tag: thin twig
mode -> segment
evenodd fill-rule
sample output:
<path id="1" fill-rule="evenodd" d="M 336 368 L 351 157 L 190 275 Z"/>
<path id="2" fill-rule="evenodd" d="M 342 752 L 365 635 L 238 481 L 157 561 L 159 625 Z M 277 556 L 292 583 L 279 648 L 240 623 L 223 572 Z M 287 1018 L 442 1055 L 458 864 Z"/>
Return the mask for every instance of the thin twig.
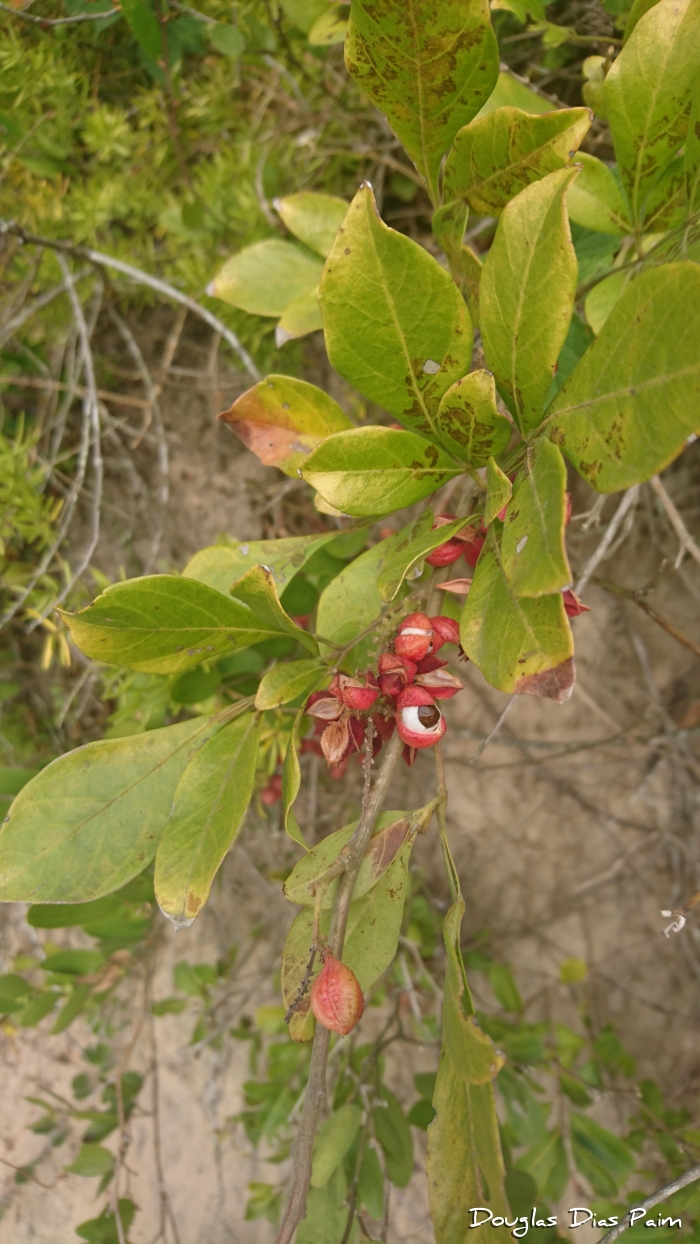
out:
<path id="1" fill-rule="evenodd" d="M 625 492 L 619 505 L 608 526 L 602 539 L 595 550 L 582 569 L 574 588 L 575 594 L 580 595 L 600 563 L 605 557 L 611 545 L 616 533 L 628 511 L 636 502 L 639 491 L 639 485 L 634 485 Z"/>
<path id="2" fill-rule="evenodd" d="M 8 374 L 0 378 L 0 383 L 9 387 L 21 387 L 60 392 L 71 392 L 73 396 L 85 397 L 89 392 L 83 387 L 75 387 L 64 381 L 58 381 L 52 378 L 16 376 Z M 139 409 L 149 409 L 150 404 L 147 400 L 117 393 L 107 390 L 97 389 L 97 396 L 102 400 Z"/>
<path id="3" fill-rule="evenodd" d="M 31 233 L 15 222 L 0 220 L 0 234 L 8 234 L 19 237 L 25 243 L 43 246 L 87 260 L 101 268 L 111 269 L 122 273 L 138 284 L 144 285 L 185 307 L 220 333 L 238 356 L 246 370 L 256 381 L 260 379 L 260 374 L 250 355 L 234 333 L 219 319 L 195 300 L 168 283 L 114 257 L 92 249 L 78 246 L 57 239 L 47 239 Z"/>
<path id="4" fill-rule="evenodd" d="M 289 1244 L 299 1223 L 306 1215 L 306 1201 L 311 1174 L 313 1147 L 321 1104 L 325 1096 L 325 1078 L 331 1032 L 318 1023 L 315 1033 L 301 1121 L 294 1147 L 294 1166 L 289 1198 L 277 1239 L 277 1244 Z M 363 801 L 363 808 L 358 827 L 348 845 L 348 864 L 340 878 L 331 917 L 328 944 L 335 957 L 341 958 L 350 905 L 357 875 L 371 837 L 376 819 L 387 792 L 402 746 L 397 731 L 388 743 L 382 764 L 368 798 Z"/>
<path id="5" fill-rule="evenodd" d="M 700 1178 L 700 1165 L 696 1165 L 679 1177 L 653 1194 L 643 1202 L 630 1207 L 623 1221 L 604 1235 L 598 1244 L 612 1244 L 631 1224 L 629 1220 L 632 1209 L 647 1211 L 682 1189 Z"/>
<path id="6" fill-rule="evenodd" d="M 658 476 L 652 476 L 649 482 L 660 501 L 680 541 L 680 545 L 674 568 L 678 569 L 685 553 L 689 553 L 700 564 L 700 548 L 688 531 L 677 509 Z"/>
<path id="7" fill-rule="evenodd" d="M 517 697 L 514 694 L 507 702 L 497 720 L 493 728 L 489 734 L 481 743 L 474 754 L 466 763 L 470 766 L 474 766 L 486 748 L 491 742 L 499 731 L 501 726 L 508 715 Z"/>
<path id="8" fill-rule="evenodd" d="M 21 311 L 0 328 L 0 347 L 29 319 L 67 290 L 67 283 L 63 281 L 45 291 L 30 303 L 24 305 Z M 93 272 L 91 268 L 86 268 L 71 276 L 71 284 L 75 285 Z"/>
<path id="9" fill-rule="evenodd" d="M 99 538 L 100 514 L 104 468 L 101 446 L 101 434 L 100 413 L 90 336 L 82 305 L 76 293 L 66 259 L 61 253 L 57 253 L 57 259 L 64 276 L 80 341 L 87 392 L 84 402 L 84 419 L 88 423 L 92 445 L 93 500 L 91 510 L 90 535 L 87 546 L 71 576 L 58 595 L 30 625 L 28 629 L 33 631 L 56 605 L 62 602 L 90 563 Z"/>
<path id="10" fill-rule="evenodd" d="M 596 585 L 611 593 L 618 595 L 633 602 L 680 644 L 700 658 L 700 646 L 676 627 L 643 598 L 641 594 L 631 589 L 627 589 L 604 579 L 593 577 L 591 581 Z"/>
<path id="11" fill-rule="evenodd" d="M 12 8 L 4 3 L 0 3 L 0 9 L 15 17 L 28 22 L 40 25 L 45 28 L 78 23 L 86 21 L 94 21 L 105 20 L 113 16 L 122 14 L 121 8 L 115 8 L 99 13 L 89 13 L 56 19 L 44 18 Z"/>

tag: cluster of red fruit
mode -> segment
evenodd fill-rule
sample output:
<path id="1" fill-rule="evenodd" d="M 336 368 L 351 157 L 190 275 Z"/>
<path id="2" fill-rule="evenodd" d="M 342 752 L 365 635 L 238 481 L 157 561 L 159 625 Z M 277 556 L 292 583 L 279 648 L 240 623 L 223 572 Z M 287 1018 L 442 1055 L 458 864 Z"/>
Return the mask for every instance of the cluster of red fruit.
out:
<path id="1" fill-rule="evenodd" d="M 317 720 L 316 734 L 320 736 L 320 749 L 335 777 L 354 751 L 360 751 L 365 741 L 367 725 L 370 715 L 374 729 L 373 748 L 375 755 L 396 729 L 404 743 L 404 758 L 409 765 L 413 763 L 417 749 L 435 745 L 445 732 L 446 726 L 437 701 L 454 696 L 464 685 L 445 668 L 448 663 L 435 654 L 447 643 L 459 644 L 459 628 L 452 619 L 442 616 L 430 618 L 425 613 L 412 613 L 401 621 L 392 647 L 379 658 L 377 674 L 369 670 L 359 678 L 337 673 L 326 691 L 312 693 L 306 712 Z"/>

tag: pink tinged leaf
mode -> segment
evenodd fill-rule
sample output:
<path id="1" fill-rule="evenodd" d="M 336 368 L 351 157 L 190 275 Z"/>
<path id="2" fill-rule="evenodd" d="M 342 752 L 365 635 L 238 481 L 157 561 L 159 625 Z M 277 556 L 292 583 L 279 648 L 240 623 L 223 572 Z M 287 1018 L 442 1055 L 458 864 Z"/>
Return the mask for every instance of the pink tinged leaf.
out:
<path id="1" fill-rule="evenodd" d="M 572 694 L 576 679 L 575 663 L 573 657 L 568 659 L 550 669 L 519 679 L 514 688 L 514 693 L 519 695 L 526 694 L 549 698 L 561 703 L 566 702 Z"/>

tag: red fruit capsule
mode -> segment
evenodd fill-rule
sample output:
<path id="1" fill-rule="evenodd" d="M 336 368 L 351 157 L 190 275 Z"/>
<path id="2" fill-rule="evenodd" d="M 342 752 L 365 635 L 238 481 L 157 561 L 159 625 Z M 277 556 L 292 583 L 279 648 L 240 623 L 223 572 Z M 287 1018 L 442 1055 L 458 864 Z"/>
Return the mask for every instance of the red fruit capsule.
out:
<path id="1" fill-rule="evenodd" d="M 566 614 L 570 617 L 575 617 L 590 610 L 571 589 L 567 589 L 562 592 Z"/>
<path id="2" fill-rule="evenodd" d="M 383 694 L 393 697 L 397 696 L 406 685 L 412 682 L 416 671 L 416 664 L 408 658 L 389 652 L 384 652 L 379 660 L 379 683 Z"/>
<path id="3" fill-rule="evenodd" d="M 446 730 L 446 724 L 432 694 L 425 688 L 414 684 L 403 691 L 397 701 L 397 730 L 402 741 L 412 748 L 421 748 L 433 746 L 441 739 Z"/>
<path id="4" fill-rule="evenodd" d="M 486 533 L 481 522 L 479 522 L 478 527 L 470 526 L 466 527 L 460 533 L 460 538 L 464 543 L 464 547 L 463 551 L 465 560 L 470 567 L 474 568 L 477 562 L 485 541 Z"/>
<path id="5" fill-rule="evenodd" d="M 355 1027 L 362 1015 L 364 1008 L 364 997 L 358 981 L 351 969 L 327 952 L 323 968 L 313 984 L 310 995 L 311 1008 L 318 1022 L 327 1029 L 345 1035 Z"/>
<path id="6" fill-rule="evenodd" d="M 337 681 L 338 687 L 336 693 L 347 707 L 356 711 L 365 711 L 372 707 L 378 697 L 379 691 L 373 675 L 369 674 L 364 682 L 360 679 L 349 677 L 340 673 L 333 681 L 332 687 Z"/>
<path id="7" fill-rule="evenodd" d="M 445 616 L 439 615 L 430 619 L 433 635 L 433 643 L 432 652 L 436 652 L 444 643 L 450 643 L 458 645 L 460 642 L 459 627 L 456 621 Z"/>
<path id="8" fill-rule="evenodd" d="M 435 549 L 425 557 L 425 561 L 430 565 L 436 567 L 443 567 L 451 564 L 458 560 L 463 552 L 463 545 L 458 539 L 450 539 Z"/>
<path id="9" fill-rule="evenodd" d="M 394 650 L 397 655 L 405 656 L 414 662 L 423 658 L 431 649 L 433 634 L 430 620 L 425 613 L 414 613 L 409 615 L 401 622 L 394 644 Z"/>

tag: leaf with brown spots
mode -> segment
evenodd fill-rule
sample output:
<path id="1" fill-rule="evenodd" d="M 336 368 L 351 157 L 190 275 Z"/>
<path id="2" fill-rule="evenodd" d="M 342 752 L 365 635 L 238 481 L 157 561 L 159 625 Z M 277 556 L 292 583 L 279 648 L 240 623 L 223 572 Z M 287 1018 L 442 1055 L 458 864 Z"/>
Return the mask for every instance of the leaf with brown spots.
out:
<path id="1" fill-rule="evenodd" d="M 557 681 L 540 677 L 538 682 L 531 681 L 533 675 L 542 676 L 569 662 L 573 655 L 573 640 L 561 593 L 530 599 L 519 599 L 509 585 L 502 568 L 500 550 L 491 531 L 489 539 L 479 559 L 460 622 L 460 637 L 465 652 L 492 686 L 507 693 L 544 695 L 559 700 L 565 698 Z M 573 686 L 573 679 L 569 678 L 567 697 Z"/>
<path id="2" fill-rule="evenodd" d="M 239 397 L 228 410 L 219 414 L 218 419 L 230 426 L 242 442 L 266 465 L 276 466 L 290 476 L 296 479 L 298 468 L 312 449 L 328 435 L 354 426 L 336 402 L 323 391 L 310 383 L 287 376 L 273 374 L 268 376 Z"/>
<path id="3" fill-rule="evenodd" d="M 511 423 L 497 411 L 494 376 L 486 370 L 478 370 L 470 373 L 450 387 L 441 400 L 436 422 L 438 432 L 445 446 L 461 461 L 475 468 L 483 467 L 491 456 L 495 457 L 508 447 L 512 432 Z"/>
<path id="4" fill-rule="evenodd" d="M 660 266 L 631 279 L 609 315 L 599 335 L 580 360 L 554 400 L 546 421 L 551 437 L 586 480 L 599 492 L 615 492 L 646 480 L 666 467 L 683 449 L 689 436 L 700 431 L 700 267 L 690 261 Z"/>
<path id="5" fill-rule="evenodd" d="M 325 500 L 346 514 L 357 516 L 381 515 L 411 505 L 432 493 L 460 473 L 463 469 L 443 450 L 412 432 L 378 426 L 370 426 L 340 433 L 326 439 L 309 457 L 303 469 L 303 476 Z"/>
<path id="6" fill-rule="evenodd" d="M 658 178 L 678 153 L 685 140 L 700 70 L 700 0 L 662 0 L 641 17 L 605 79 L 605 106 L 620 173 L 631 204 L 632 218 L 640 225 L 644 222 L 649 194 Z"/>
<path id="7" fill-rule="evenodd" d="M 426 182 L 433 202 L 437 204 L 439 165 L 455 134 L 479 112 L 498 82 L 499 54 L 486 0 L 353 0 L 345 48 L 346 67 L 378 109 L 384 114 Z"/>
<path id="8" fill-rule="evenodd" d="M 445 197 L 466 199 L 472 209 L 483 215 L 499 215 L 510 200 L 528 185 L 548 174 L 566 166 L 575 155 L 591 124 L 591 112 L 586 108 L 563 109 L 535 116 L 514 107 L 503 107 L 475 120 L 457 134 L 445 164 Z"/>
<path id="9" fill-rule="evenodd" d="M 519 597 L 540 597 L 561 591 L 571 583 L 572 576 L 566 552 L 564 533 L 566 513 L 566 467 L 559 448 L 542 437 L 534 447 L 527 450 L 525 461 L 516 479 L 512 498 L 505 515 L 502 539 L 502 561 L 503 571 L 514 594 Z"/>
<path id="10" fill-rule="evenodd" d="M 190 925 L 208 898 L 212 882 L 221 863 L 239 831 L 252 794 L 262 718 L 260 714 L 247 713 L 222 728 L 194 754 L 181 777 L 175 792 L 171 815 L 156 854 L 155 881 L 156 898 L 162 911 L 178 928 Z"/>
<path id="11" fill-rule="evenodd" d="M 423 247 L 385 225 L 378 215 L 371 187 L 365 183 L 355 196 L 326 263 L 320 289 L 320 299 L 326 346 L 331 365 L 360 391 L 412 429 L 435 441 L 434 416 L 444 391 L 470 368 L 473 336 L 469 314 L 461 294 L 447 272 Z"/>

